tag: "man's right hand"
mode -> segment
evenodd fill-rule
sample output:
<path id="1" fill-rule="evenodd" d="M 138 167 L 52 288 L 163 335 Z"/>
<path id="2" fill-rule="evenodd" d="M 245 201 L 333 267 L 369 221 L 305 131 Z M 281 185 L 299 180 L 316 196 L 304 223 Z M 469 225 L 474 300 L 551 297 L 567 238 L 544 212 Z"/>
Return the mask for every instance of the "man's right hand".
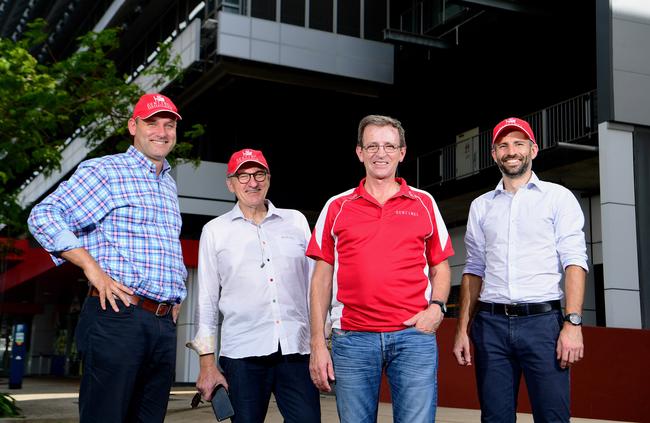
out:
<path id="1" fill-rule="evenodd" d="M 112 308 L 115 312 L 119 312 L 116 302 L 116 297 L 120 299 L 127 307 L 130 303 L 126 294 L 133 295 L 134 293 L 131 289 L 115 281 L 107 274 L 104 271 L 85 248 L 80 247 L 66 251 L 61 253 L 61 257 L 67 260 L 81 268 L 91 284 L 97 289 L 99 296 L 100 304 L 103 310 L 106 310 L 106 300 L 108 300 Z"/>
<path id="2" fill-rule="evenodd" d="M 212 359 L 212 364 L 201 364 L 200 371 L 196 384 L 197 389 L 201 394 L 203 400 L 207 401 L 211 401 L 214 388 L 218 385 L 222 385 L 228 390 L 228 384 L 223 374 L 218 369 L 214 361 L 214 355 L 209 355 Z"/>
<path id="3" fill-rule="evenodd" d="M 310 375 L 314 384 L 320 391 L 327 392 L 331 392 L 330 382 L 335 380 L 333 365 L 330 354 L 324 342 L 320 342 L 316 347 L 312 343 L 310 358 Z"/>
<path id="4" fill-rule="evenodd" d="M 116 303 L 116 298 L 119 298 L 127 307 L 131 304 L 126 294 L 131 295 L 135 294 L 132 290 L 124 285 L 119 283 L 114 280 L 97 265 L 83 270 L 90 283 L 98 290 L 100 303 L 103 310 L 106 310 L 106 301 L 107 299 L 115 313 L 120 311 Z"/>
<path id="5" fill-rule="evenodd" d="M 470 345 L 469 338 L 466 331 L 462 330 L 457 330 L 456 332 L 453 350 L 455 356 L 459 365 L 467 366 L 471 366 L 471 360 Z"/>

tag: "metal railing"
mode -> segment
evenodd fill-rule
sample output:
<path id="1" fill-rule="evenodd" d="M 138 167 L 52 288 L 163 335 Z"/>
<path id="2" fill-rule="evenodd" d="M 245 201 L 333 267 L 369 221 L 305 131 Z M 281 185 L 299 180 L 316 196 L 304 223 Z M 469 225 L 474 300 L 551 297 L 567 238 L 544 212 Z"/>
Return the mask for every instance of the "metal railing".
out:
<path id="1" fill-rule="evenodd" d="M 424 188 L 467 177 L 476 174 L 485 169 L 495 165 L 491 155 L 492 129 L 481 132 L 475 136 L 464 140 L 421 155 L 403 166 L 399 173 L 414 181 L 418 188 Z M 597 132 L 596 92 L 594 90 L 548 107 L 523 117 L 531 126 L 535 134 L 540 151 L 561 145 L 573 144 L 579 147 L 585 144 L 576 142 L 591 139 Z"/>
<path id="2" fill-rule="evenodd" d="M 414 2 L 413 6 L 401 13 L 399 17 L 399 29 L 403 31 L 424 35 L 439 25 L 444 24 L 450 18 L 462 12 L 464 8 L 461 6 L 445 0 L 422 0 Z"/>

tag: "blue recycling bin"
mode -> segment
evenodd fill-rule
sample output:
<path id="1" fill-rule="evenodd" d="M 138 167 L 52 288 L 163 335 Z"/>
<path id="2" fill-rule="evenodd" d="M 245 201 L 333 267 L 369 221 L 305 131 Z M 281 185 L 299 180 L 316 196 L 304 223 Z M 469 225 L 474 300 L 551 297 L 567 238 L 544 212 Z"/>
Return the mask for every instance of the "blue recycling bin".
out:
<path id="1" fill-rule="evenodd" d="M 27 327 L 24 323 L 14 324 L 13 331 L 13 341 L 10 364 L 9 385 L 9 389 L 21 389 L 23 380 L 26 355 L 26 346 L 25 342 L 27 337 Z"/>

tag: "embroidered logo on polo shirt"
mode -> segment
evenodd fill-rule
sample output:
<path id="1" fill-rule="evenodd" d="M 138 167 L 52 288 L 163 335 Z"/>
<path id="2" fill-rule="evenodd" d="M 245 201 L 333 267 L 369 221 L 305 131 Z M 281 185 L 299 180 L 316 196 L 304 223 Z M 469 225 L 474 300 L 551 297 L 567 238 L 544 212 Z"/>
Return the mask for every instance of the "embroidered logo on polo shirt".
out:
<path id="1" fill-rule="evenodd" d="M 411 216 L 415 216 L 415 217 L 419 216 L 419 213 L 414 211 L 402 210 L 396 210 L 395 213 L 396 215 Z"/>

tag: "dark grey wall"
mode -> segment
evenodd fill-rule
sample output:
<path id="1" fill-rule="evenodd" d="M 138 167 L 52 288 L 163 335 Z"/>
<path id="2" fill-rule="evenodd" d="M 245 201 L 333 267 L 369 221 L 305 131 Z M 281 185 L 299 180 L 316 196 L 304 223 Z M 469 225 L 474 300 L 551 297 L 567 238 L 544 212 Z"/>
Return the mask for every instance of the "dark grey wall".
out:
<path id="1" fill-rule="evenodd" d="M 636 128 L 633 137 L 635 194 L 636 204 L 637 246 L 638 250 L 639 280 L 641 307 L 642 328 L 650 328 L 650 128 Z"/>

